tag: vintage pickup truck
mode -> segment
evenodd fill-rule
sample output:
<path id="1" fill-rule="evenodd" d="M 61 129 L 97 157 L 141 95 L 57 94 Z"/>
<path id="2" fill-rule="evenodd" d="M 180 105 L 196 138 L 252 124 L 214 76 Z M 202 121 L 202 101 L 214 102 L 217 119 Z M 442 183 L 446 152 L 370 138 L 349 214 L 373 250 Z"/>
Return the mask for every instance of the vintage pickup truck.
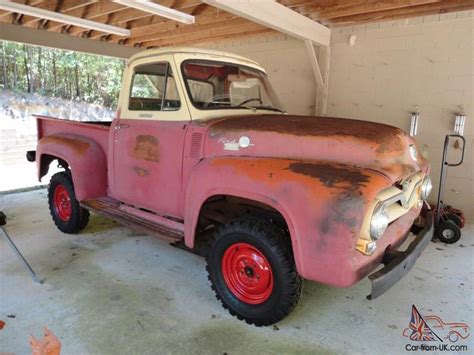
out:
<path id="1" fill-rule="evenodd" d="M 233 54 L 193 48 L 165 48 L 142 52 L 130 58 L 125 70 L 116 119 L 111 122 L 70 121 L 38 116 L 38 150 L 27 152 L 28 160 L 37 162 L 39 180 L 47 173 L 54 160 L 65 170 L 52 176 L 49 188 L 49 205 L 54 223 L 64 233 L 77 233 L 87 226 L 90 211 L 104 215 L 131 227 L 157 236 L 171 243 L 182 243 L 192 251 L 198 245 L 205 252 L 209 279 L 217 297 L 232 315 L 258 326 L 274 324 L 292 311 L 300 298 L 303 278 L 338 287 L 349 287 L 370 274 L 372 289 L 371 298 L 378 297 L 408 272 L 431 239 L 432 214 L 424 203 L 431 190 L 428 163 L 419 153 L 414 141 L 401 130 L 388 125 L 349 119 L 289 115 L 284 112 L 269 82 L 265 70 L 254 61 Z M 406 240 L 415 221 L 421 214 L 428 222 L 403 252 L 397 250 Z"/>

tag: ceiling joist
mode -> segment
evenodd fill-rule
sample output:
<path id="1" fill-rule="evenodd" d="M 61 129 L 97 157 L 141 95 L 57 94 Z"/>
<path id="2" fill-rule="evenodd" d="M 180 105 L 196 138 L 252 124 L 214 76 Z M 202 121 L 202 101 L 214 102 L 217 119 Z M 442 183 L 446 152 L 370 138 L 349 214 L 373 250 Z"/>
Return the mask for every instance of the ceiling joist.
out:
<path id="1" fill-rule="evenodd" d="M 13 12 L 48 20 L 54 21 L 95 30 L 103 32 L 127 37 L 131 34 L 130 30 L 119 27 L 109 25 L 75 17 L 31 6 L 16 3 L 6 0 L 0 0 L 0 9 Z"/>
<path id="2" fill-rule="evenodd" d="M 105 44 L 119 44 L 135 49 L 174 45 L 205 43 L 252 36 L 265 35 L 282 32 L 301 39 L 310 40 L 312 44 L 328 45 L 330 29 L 341 26 L 351 26 L 368 23 L 404 19 L 411 17 L 474 9 L 474 0 L 276 0 L 257 0 L 253 1 L 233 0 L 156 0 L 149 1 L 141 0 L 69 0 L 0 0 L 0 4 L 11 5 L 6 9 L 0 5 L 0 39 L 6 39 L 4 26 L 11 25 L 30 30 L 38 37 L 54 38 L 46 35 L 50 33 L 63 34 L 72 38 L 78 38 Z M 136 4 L 159 5 L 173 12 L 177 12 L 185 18 L 194 18 L 193 24 L 171 20 L 147 10 L 137 8 Z M 9 29 L 9 33 L 14 36 L 15 32 Z M 21 11 L 24 6 L 30 11 Z M 120 33 L 108 31 L 111 29 Z"/>
<path id="3" fill-rule="evenodd" d="M 186 13 L 179 11 L 173 9 L 150 1 L 144 0 L 112 0 L 113 2 L 145 12 L 183 23 L 188 24 L 193 24 L 195 21 L 195 17 Z"/>

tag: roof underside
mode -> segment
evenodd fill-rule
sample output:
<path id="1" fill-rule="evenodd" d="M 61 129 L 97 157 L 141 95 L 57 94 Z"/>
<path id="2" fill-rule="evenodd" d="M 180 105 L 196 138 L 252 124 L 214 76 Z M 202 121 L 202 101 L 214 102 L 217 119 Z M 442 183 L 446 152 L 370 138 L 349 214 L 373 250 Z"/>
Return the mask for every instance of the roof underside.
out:
<path id="1" fill-rule="evenodd" d="M 275 33 L 274 30 L 195 0 L 160 0 L 154 2 L 195 16 L 195 23 L 190 25 L 178 22 L 109 1 L 99 0 L 15 0 L 14 2 L 92 21 L 124 28 L 132 31 L 128 37 L 111 34 L 17 13 L 0 10 L 0 23 L 6 23 L 100 41 L 140 48 L 154 48 L 172 45 L 186 45 Z M 389 0 L 383 1 L 365 0 L 321 0 L 317 1 L 299 0 L 278 0 L 278 2 L 315 21 L 329 27 L 347 26 L 382 21 L 395 20 L 418 16 L 429 15 L 474 9 L 474 0 Z"/>

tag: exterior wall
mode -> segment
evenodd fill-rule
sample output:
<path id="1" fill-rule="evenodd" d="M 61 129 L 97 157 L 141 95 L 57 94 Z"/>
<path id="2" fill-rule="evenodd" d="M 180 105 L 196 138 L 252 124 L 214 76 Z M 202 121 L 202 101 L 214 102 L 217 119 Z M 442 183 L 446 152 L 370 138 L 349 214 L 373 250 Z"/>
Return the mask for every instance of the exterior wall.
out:
<path id="1" fill-rule="evenodd" d="M 464 133 L 466 140 L 466 157 L 463 166 L 449 168 L 444 201 L 464 211 L 470 220 L 474 220 L 474 169 L 472 152 L 474 140 L 473 84 L 474 80 L 473 11 L 433 16 L 421 17 L 400 21 L 337 29 L 332 34 L 331 62 L 328 103 L 328 115 L 357 118 L 391 124 L 408 131 L 410 127 L 410 113 L 418 107 L 420 114 L 420 122 L 416 139 L 432 165 L 432 178 L 436 189 L 439 183 L 440 162 L 445 134 L 453 134 L 454 114 L 463 108 L 467 118 Z M 348 42 L 350 34 L 356 35 L 355 45 L 351 47 Z M 459 152 L 451 145 L 453 160 Z M 435 199 L 436 191 L 431 198 Z"/>
<path id="2" fill-rule="evenodd" d="M 474 143 L 473 107 L 474 99 L 473 89 L 474 75 L 473 41 L 474 11 L 461 12 L 334 29 L 332 33 L 328 104 L 328 116 L 346 117 L 381 122 L 396 126 L 408 131 L 410 126 L 410 113 L 418 107 L 420 118 L 417 141 L 432 165 L 432 176 L 435 188 L 437 190 L 443 142 L 446 134 L 453 133 L 454 113 L 459 111 L 461 105 L 467 117 L 464 134 L 467 142 L 466 158 L 463 166 L 449 169 L 446 185 L 445 201 L 464 211 L 469 220 L 474 220 L 474 169 L 472 152 Z M 304 42 L 281 35 L 269 36 L 204 45 L 206 47 L 237 53 L 256 60 L 266 67 L 270 78 L 285 108 L 292 114 L 312 114 L 314 110 L 316 87 Z M 350 34 L 356 35 L 355 46 L 348 45 Z M 437 191 L 433 191 L 431 198 L 435 202 Z M 451 147 L 454 155 L 460 152 Z"/>

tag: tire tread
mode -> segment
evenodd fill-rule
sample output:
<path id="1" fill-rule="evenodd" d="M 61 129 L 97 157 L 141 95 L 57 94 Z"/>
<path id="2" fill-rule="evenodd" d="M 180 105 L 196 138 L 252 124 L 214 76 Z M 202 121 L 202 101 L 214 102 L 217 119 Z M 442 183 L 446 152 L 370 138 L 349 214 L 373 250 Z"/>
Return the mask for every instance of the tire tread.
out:
<path id="1" fill-rule="evenodd" d="M 284 303 L 279 306 L 270 316 L 264 319 L 252 319 L 246 318 L 237 312 L 227 304 L 225 300 L 221 297 L 212 281 L 210 266 L 210 251 L 208 252 L 206 269 L 208 274 L 208 279 L 217 299 L 221 302 L 223 307 L 228 310 L 230 314 L 238 318 L 256 326 L 267 326 L 275 323 L 281 320 L 291 313 L 297 305 L 302 292 L 303 282 L 296 269 L 291 246 L 291 239 L 281 230 L 274 224 L 269 221 L 253 217 L 242 217 L 220 227 L 216 230 L 210 250 L 217 241 L 230 233 L 244 231 L 248 231 L 261 238 L 265 238 L 265 241 L 275 254 L 279 262 L 283 263 L 283 267 L 286 271 L 283 277 L 286 279 L 287 289 L 287 296 Z"/>

